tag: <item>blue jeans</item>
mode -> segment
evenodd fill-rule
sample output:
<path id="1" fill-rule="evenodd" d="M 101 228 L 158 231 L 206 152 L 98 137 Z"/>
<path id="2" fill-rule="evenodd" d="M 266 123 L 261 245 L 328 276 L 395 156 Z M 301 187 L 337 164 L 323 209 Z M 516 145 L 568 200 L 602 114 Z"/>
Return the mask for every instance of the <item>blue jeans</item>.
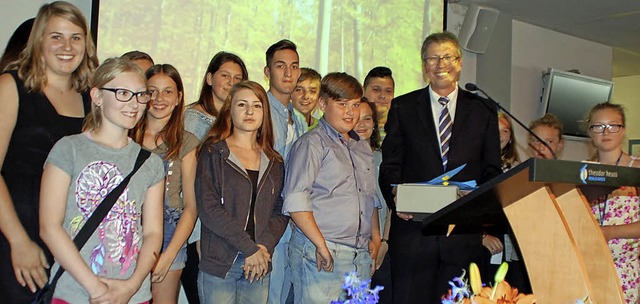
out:
<path id="1" fill-rule="evenodd" d="M 269 280 L 270 274 L 268 274 L 261 280 L 257 280 L 252 283 L 247 279 L 244 278 L 244 273 L 242 269 L 245 260 L 241 253 L 224 279 L 200 271 L 198 275 L 198 291 L 201 304 L 231 304 L 235 303 L 248 304 L 259 303 L 263 304 L 267 302 L 269 287 Z"/>
<path id="2" fill-rule="evenodd" d="M 348 246 L 326 241 L 329 250 L 334 260 L 334 272 L 318 271 L 316 261 L 316 246 L 305 236 L 294 227 L 289 245 L 289 259 L 292 271 L 294 290 L 294 303 L 298 304 L 315 303 L 329 303 L 333 300 L 345 300 L 347 296 L 346 291 L 341 287 L 344 282 L 345 274 L 356 270 L 362 282 L 370 279 L 370 271 L 372 263 L 371 257 L 367 249 L 358 249 Z"/>
<path id="3" fill-rule="evenodd" d="M 289 293 L 292 282 L 291 281 L 291 270 L 288 259 L 288 253 L 289 241 L 291 234 L 291 224 L 289 223 L 286 228 L 284 233 L 274 250 L 272 258 L 272 269 L 270 281 L 268 304 L 285 304 Z"/>
<path id="4" fill-rule="evenodd" d="M 179 220 L 182 214 L 183 209 L 175 208 L 169 208 L 165 206 L 164 215 L 164 228 L 163 241 L 162 252 L 164 252 L 173 238 Z M 186 242 L 178 252 L 169 270 L 171 271 L 180 270 L 184 268 L 186 263 L 187 255 Z"/>

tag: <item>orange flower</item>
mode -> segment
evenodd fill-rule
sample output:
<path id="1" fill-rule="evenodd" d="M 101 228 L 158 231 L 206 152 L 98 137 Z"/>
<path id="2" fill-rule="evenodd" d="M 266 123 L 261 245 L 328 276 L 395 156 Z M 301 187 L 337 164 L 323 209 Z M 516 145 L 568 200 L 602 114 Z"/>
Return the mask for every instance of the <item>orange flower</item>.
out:
<path id="1" fill-rule="evenodd" d="M 523 294 L 518 292 L 518 288 L 512 288 L 506 281 L 502 281 L 492 288 L 490 287 L 484 287 L 479 295 L 474 295 L 473 301 L 477 304 L 531 304 L 536 303 L 536 299 L 532 294 L 528 295 Z"/>

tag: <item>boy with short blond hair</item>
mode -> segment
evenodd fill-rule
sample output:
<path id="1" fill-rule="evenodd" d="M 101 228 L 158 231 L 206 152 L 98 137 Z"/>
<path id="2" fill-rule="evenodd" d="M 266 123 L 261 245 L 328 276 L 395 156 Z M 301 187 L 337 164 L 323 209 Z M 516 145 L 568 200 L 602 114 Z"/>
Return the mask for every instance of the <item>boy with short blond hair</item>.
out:
<path id="1" fill-rule="evenodd" d="M 301 68 L 301 73 L 297 83 L 296 87 L 291 95 L 291 99 L 294 109 L 294 114 L 302 119 L 306 122 L 306 127 L 305 132 L 314 128 L 318 124 L 319 119 L 322 115 L 321 111 L 316 107 L 319 99 L 321 76 L 318 72 L 310 68 Z"/>

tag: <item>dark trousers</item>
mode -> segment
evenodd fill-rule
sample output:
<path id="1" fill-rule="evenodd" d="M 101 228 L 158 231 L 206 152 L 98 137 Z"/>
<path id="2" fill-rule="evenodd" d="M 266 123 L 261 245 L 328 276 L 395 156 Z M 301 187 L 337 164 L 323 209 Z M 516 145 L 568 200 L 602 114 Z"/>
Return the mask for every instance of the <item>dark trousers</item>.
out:
<path id="1" fill-rule="evenodd" d="M 388 304 L 392 303 L 392 297 L 393 289 L 391 271 L 391 264 L 389 254 L 387 253 L 384 258 L 383 262 L 379 269 L 373 274 L 371 281 L 371 288 L 374 288 L 376 286 L 382 286 L 385 288 L 379 292 L 379 299 L 378 304 Z"/>
<path id="2" fill-rule="evenodd" d="M 405 221 L 394 215 L 391 224 L 389 251 L 392 268 L 393 294 L 393 303 L 403 304 L 408 303 L 440 303 L 442 295 L 446 294 L 450 287 L 448 283 L 455 277 L 459 277 L 469 266 L 470 262 L 476 262 L 481 259 L 481 227 L 478 227 L 477 232 L 471 233 L 477 229 L 460 229 L 456 228 L 450 236 L 445 235 L 446 227 L 440 227 L 431 230 L 431 234 L 423 235 L 421 222 Z"/>
<path id="3" fill-rule="evenodd" d="M 187 245 L 187 260 L 184 268 L 181 275 L 181 282 L 185 292 L 187 299 L 190 304 L 199 304 L 199 298 L 197 286 L 197 280 L 199 269 L 199 258 L 196 247 L 196 242 Z"/>

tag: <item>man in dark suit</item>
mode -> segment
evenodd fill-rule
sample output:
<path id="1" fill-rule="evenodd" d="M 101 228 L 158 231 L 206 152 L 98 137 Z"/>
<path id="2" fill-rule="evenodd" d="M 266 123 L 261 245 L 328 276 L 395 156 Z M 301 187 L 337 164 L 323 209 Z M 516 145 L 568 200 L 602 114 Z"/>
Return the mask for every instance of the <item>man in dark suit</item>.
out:
<path id="1" fill-rule="evenodd" d="M 389 207 L 395 211 L 395 188 L 392 184 L 427 181 L 461 165 L 468 165 L 451 180 L 462 181 L 475 180 L 482 183 L 500 174 L 500 152 L 497 113 L 495 107 L 486 100 L 459 88 L 457 84 L 462 64 L 462 52 L 456 37 L 452 33 L 445 32 L 429 35 L 422 44 L 422 67 L 425 78 L 429 80 L 429 86 L 398 97 L 393 100 L 385 128 L 387 133 L 382 146 L 383 161 L 380 167 L 380 186 Z M 439 298 L 450 288 L 447 282 L 460 275 L 463 269 L 468 269 L 469 263 L 480 257 L 482 246 L 482 229 L 454 229 L 450 237 L 445 235 L 447 227 L 441 227 L 431 234 L 423 236 L 421 222 L 414 221 L 411 215 L 393 212 L 389 247 L 392 269 L 394 303 L 440 303 Z"/>

